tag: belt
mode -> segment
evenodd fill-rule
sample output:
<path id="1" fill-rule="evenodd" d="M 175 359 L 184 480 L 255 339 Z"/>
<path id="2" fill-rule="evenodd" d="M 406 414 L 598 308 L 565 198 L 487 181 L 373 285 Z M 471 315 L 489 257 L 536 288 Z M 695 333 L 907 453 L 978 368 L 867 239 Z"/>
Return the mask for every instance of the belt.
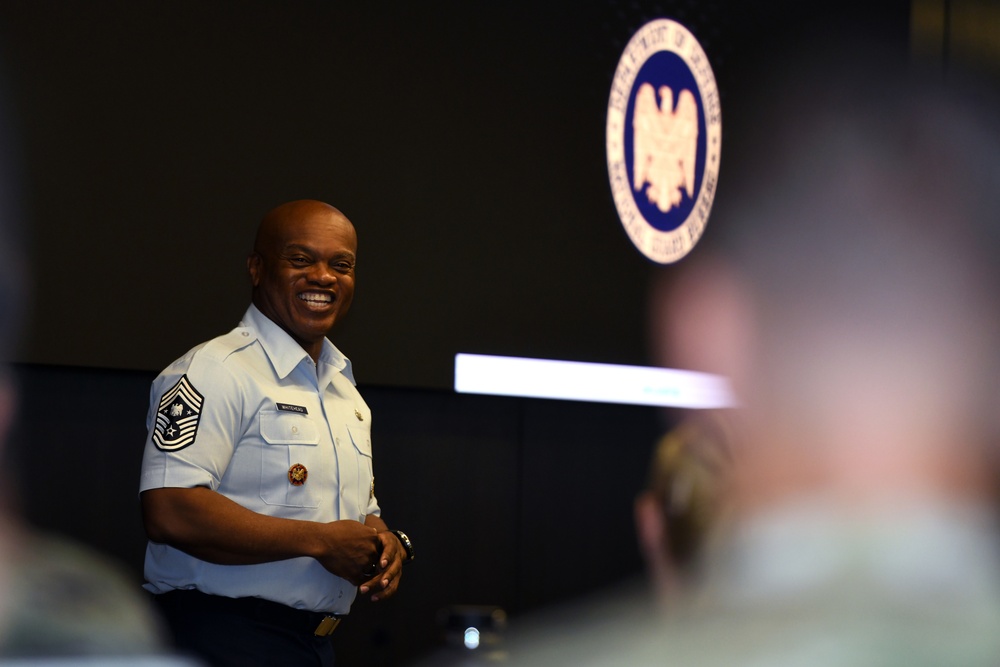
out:
<path id="1" fill-rule="evenodd" d="M 310 633 L 319 637 L 325 637 L 331 635 L 340 623 L 342 616 L 292 608 L 286 605 L 265 599 L 252 597 L 236 598 L 207 594 L 194 589 L 188 590 L 177 590 L 153 596 L 165 608 L 179 611 L 185 609 L 211 609 L 239 615 L 304 634 Z"/>

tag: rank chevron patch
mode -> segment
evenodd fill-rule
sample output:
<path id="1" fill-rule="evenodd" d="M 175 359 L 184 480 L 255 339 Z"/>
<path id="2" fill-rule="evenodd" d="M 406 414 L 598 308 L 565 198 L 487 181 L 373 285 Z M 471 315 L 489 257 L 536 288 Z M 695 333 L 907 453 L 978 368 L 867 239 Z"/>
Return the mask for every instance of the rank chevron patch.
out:
<path id="1" fill-rule="evenodd" d="M 152 437 L 153 442 L 160 451 L 177 451 L 186 447 L 193 443 L 195 439 L 204 398 L 194 387 L 184 374 L 177 383 L 163 394 L 157 410 L 156 423 Z"/>

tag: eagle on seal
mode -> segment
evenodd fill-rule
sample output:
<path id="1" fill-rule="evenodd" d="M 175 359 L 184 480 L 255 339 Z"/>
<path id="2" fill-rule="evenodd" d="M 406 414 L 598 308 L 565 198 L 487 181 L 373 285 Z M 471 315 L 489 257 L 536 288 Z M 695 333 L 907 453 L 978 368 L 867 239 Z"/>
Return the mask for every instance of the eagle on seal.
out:
<path id="1" fill-rule="evenodd" d="M 646 196 L 663 214 L 680 205 L 685 191 L 689 197 L 694 197 L 695 175 L 698 141 L 698 108 L 694 95 L 688 90 L 681 90 L 675 109 L 673 90 L 667 86 L 660 86 L 659 91 L 661 103 L 657 105 L 656 92 L 651 84 L 643 83 L 637 94 L 633 116 L 633 187 L 636 192 L 642 191 L 647 182 Z"/>

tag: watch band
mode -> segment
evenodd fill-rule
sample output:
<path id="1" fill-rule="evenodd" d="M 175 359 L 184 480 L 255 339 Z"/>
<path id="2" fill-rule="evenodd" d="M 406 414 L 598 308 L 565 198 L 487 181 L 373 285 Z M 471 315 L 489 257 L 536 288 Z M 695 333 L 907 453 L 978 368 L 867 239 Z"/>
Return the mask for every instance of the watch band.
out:
<path id="1" fill-rule="evenodd" d="M 403 532 L 399 530 L 391 530 L 392 533 L 398 538 L 405 550 L 407 555 L 406 560 L 407 562 L 413 560 L 415 556 L 412 542 L 408 536 Z"/>

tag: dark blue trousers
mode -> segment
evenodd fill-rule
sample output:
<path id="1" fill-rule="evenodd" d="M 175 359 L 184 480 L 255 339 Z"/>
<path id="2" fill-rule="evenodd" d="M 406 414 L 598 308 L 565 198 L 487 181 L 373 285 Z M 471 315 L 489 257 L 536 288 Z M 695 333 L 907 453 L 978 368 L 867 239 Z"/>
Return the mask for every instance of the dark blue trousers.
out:
<path id="1" fill-rule="evenodd" d="M 274 602 L 253 598 L 234 599 L 208 595 L 195 591 L 174 591 L 153 596 L 170 630 L 178 652 L 200 660 L 210 667 L 335 667 L 334 651 L 329 637 L 318 637 L 313 633 L 324 615 L 294 609 Z"/>

